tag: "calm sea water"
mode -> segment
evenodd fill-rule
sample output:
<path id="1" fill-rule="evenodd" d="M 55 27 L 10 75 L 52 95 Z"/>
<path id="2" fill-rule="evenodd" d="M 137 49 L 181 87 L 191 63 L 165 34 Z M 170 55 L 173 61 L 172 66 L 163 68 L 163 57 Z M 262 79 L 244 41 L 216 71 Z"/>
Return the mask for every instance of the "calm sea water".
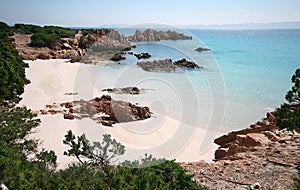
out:
<path id="1" fill-rule="evenodd" d="M 192 29 L 183 31 L 193 36 L 193 40 L 173 41 L 164 41 L 153 43 L 137 43 L 137 48 L 133 50 L 134 53 L 149 52 L 152 56 L 151 60 L 169 58 L 176 60 L 185 57 L 194 61 L 205 68 L 198 70 L 180 70 L 174 74 L 158 73 L 149 73 L 143 71 L 135 65 L 137 59 L 132 56 L 127 56 L 128 59 L 115 66 L 110 67 L 106 70 L 117 73 L 122 71 L 126 77 L 115 76 L 120 78 L 118 86 L 127 85 L 132 85 L 132 81 L 136 81 L 136 85 L 146 89 L 152 89 L 156 93 L 159 104 L 151 104 L 155 109 L 155 106 L 162 107 L 163 112 L 173 116 L 174 118 L 184 120 L 191 120 L 195 113 L 200 116 L 200 123 L 215 123 L 214 126 L 221 125 L 224 130 L 240 129 L 246 127 L 264 117 L 267 111 L 271 110 L 277 107 L 285 101 L 285 94 L 290 89 L 291 85 L 290 79 L 295 70 L 300 67 L 300 29 L 276 30 L 201 30 Z M 155 102 L 153 96 L 152 91 L 149 91 L 139 98 L 134 97 L 134 100 L 147 103 L 147 101 Z M 211 48 L 211 52 L 204 52 L 200 53 L 193 50 L 199 46 Z M 123 33 L 130 34 L 129 30 L 119 30 Z M 132 76 L 140 75 L 131 80 L 127 80 Z M 183 111 L 186 115 L 182 119 Z"/>

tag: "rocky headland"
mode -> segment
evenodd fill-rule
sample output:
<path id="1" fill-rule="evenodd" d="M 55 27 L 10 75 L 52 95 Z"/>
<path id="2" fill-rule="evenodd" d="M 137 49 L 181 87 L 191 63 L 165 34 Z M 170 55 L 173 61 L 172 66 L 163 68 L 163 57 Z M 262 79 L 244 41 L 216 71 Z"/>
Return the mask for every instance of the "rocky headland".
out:
<path id="1" fill-rule="evenodd" d="M 87 32 L 84 30 L 78 30 L 73 37 L 65 38 L 60 38 L 53 47 L 34 47 L 30 46 L 32 34 L 23 34 L 15 33 L 12 38 L 14 38 L 14 44 L 20 55 L 24 60 L 49 59 L 68 59 L 72 62 L 77 62 L 90 63 L 94 64 L 100 61 L 119 61 L 127 58 L 122 55 L 128 51 L 136 47 L 136 45 L 132 45 L 131 42 L 170 40 L 187 40 L 192 39 L 191 37 L 171 30 L 165 31 L 158 31 L 150 29 L 143 31 L 137 30 L 133 36 L 126 37 L 117 31 L 110 29 L 100 29 L 93 32 Z M 151 57 L 150 53 L 135 54 L 138 59 L 145 59 Z"/>
<path id="2" fill-rule="evenodd" d="M 19 52 L 19 54 L 22 58 L 26 60 L 45 59 L 68 59 L 72 62 L 78 62 L 82 60 L 83 62 L 88 63 L 92 62 L 91 56 L 95 53 L 100 52 L 103 60 L 109 60 L 113 58 L 116 53 L 120 52 L 125 49 L 130 49 L 134 47 L 130 43 L 125 36 L 121 34 L 117 31 L 109 29 L 101 29 L 94 33 L 88 33 L 81 30 L 78 30 L 73 38 L 62 38 L 57 42 L 55 46 L 51 48 L 45 47 L 30 47 L 31 39 L 32 34 L 19 34 L 15 33 L 13 37 L 15 42 L 14 43 L 16 48 Z"/>
<path id="3" fill-rule="evenodd" d="M 133 36 L 129 36 L 127 39 L 132 42 L 140 42 L 145 41 L 147 42 L 165 40 L 190 40 L 193 38 L 190 36 L 186 36 L 185 34 L 170 30 L 164 31 L 159 31 L 151 29 L 146 29 L 145 31 L 137 30 L 136 30 L 134 35 Z"/>
<path id="4" fill-rule="evenodd" d="M 55 103 L 51 105 L 46 105 L 46 108 L 44 110 L 40 110 L 39 114 L 62 114 L 65 119 L 75 119 L 90 118 L 98 123 L 100 123 L 105 126 L 111 126 L 117 123 L 135 121 L 139 120 L 143 120 L 151 117 L 150 111 L 148 107 L 138 106 L 128 102 L 118 100 L 114 100 L 108 95 L 103 95 L 101 98 L 97 97 L 88 101 L 82 100 L 57 104 Z"/>
<path id="5" fill-rule="evenodd" d="M 220 146 L 215 152 L 215 162 L 207 163 L 203 161 L 190 163 L 180 163 L 189 172 L 194 174 L 196 182 L 207 187 L 212 190 L 227 189 L 295 189 L 293 178 L 299 173 L 300 157 L 300 135 L 292 132 L 278 130 L 276 124 L 276 118 L 273 112 L 269 112 L 266 118 L 245 129 L 231 132 L 216 139 L 214 142 Z"/>

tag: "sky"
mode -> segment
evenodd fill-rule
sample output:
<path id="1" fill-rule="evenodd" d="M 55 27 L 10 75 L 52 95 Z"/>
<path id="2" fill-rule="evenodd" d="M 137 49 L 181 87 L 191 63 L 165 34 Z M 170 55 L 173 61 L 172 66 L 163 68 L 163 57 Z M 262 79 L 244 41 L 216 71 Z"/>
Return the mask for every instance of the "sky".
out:
<path id="1" fill-rule="evenodd" d="M 85 27 L 94 27 L 108 25 L 129 25 L 149 23 L 155 23 L 173 25 L 177 26 L 184 25 L 200 25 L 223 24 L 259 23 L 276 22 L 300 22 L 300 0 L 146 0 L 52 0 L 0 0 L 0 21 L 8 23 L 10 25 L 17 23 L 26 23 L 42 25 L 56 25 L 74 27 L 78 26 Z"/>

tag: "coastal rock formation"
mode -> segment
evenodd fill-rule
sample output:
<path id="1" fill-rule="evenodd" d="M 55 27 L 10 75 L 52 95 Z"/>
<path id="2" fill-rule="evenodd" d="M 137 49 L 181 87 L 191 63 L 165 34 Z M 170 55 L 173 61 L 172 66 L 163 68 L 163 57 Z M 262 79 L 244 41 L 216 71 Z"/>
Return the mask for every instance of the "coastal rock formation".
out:
<path id="1" fill-rule="evenodd" d="M 177 66 L 189 68 L 194 68 L 192 69 L 197 68 L 204 68 L 202 67 L 201 67 L 195 63 L 191 61 L 188 61 L 184 58 L 181 59 L 176 61 L 173 63 L 173 64 Z"/>
<path id="2" fill-rule="evenodd" d="M 257 122 L 256 124 L 252 125 L 248 128 L 242 130 L 236 131 L 231 132 L 216 139 L 215 139 L 214 143 L 215 143 L 221 146 L 216 150 L 215 155 L 215 159 L 225 159 L 238 153 L 247 151 L 251 149 L 256 146 L 260 146 L 265 145 L 278 139 L 275 135 L 269 131 L 277 130 L 276 121 L 273 111 L 267 114 L 267 118 L 262 121 Z"/>
<path id="3" fill-rule="evenodd" d="M 203 161 L 190 163 L 180 163 L 188 172 L 195 175 L 194 180 L 198 183 L 212 190 L 233 189 L 295 189 L 293 178 L 298 175 L 300 159 L 300 134 L 296 134 L 286 131 L 278 131 L 276 124 L 276 118 L 273 112 L 267 113 L 267 118 L 245 129 L 228 133 L 228 134 L 216 139 L 214 142 L 221 146 L 215 152 L 216 161 L 211 163 L 207 163 Z"/>
<path id="4" fill-rule="evenodd" d="M 90 47 L 94 52 L 103 51 L 121 51 L 125 49 L 131 49 L 131 45 L 130 43 L 123 34 L 121 34 L 117 31 L 112 30 L 105 35 L 100 37 L 95 37 L 96 39 L 92 44 Z"/>
<path id="5" fill-rule="evenodd" d="M 69 59 L 75 61 L 80 59 L 86 51 L 85 49 L 82 49 L 77 46 L 73 45 L 75 40 L 75 39 L 79 40 L 81 35 L 75 35 L 74 39 L 68 38 L 62 38 L 62 43 L 58 44 L 52 49 L 50 49 L 46 47 L 30 47 L 29 45 L 31 41 L 31 35 L 23 34 L 19 34 L 15 33 L 13 37 L 14 39 L 14 44 L 16 48 L 19 52 L 19 55 L 25 60 L 47 59 Z"/>
<path id="6" fill-rule="evenodd" d="M 178 66 L 181 67 L 189 68 L 193 69 L 198 68 L 203 68 L 194 63 L 195 62 L 187 61 L 184 57 L 183 59 L 176 61 L 173 63 L 171 59 L 156 60 L 152 61 L 147 61 L 137 62 L 137 65 L 141 67 L 144 70 L 150 72 L 174 72 Z"/>
<path id="7" fill-rule="evenodd" d="M 147 59 L 151 57 L 152 56 L 148 53 L 141 53 L 139 54 L 134 54 L 135 57 L 137 57 L 137 59 Z"/>
<path id="8" fill-rule="evenodd" d="M 176 66 L 173 65 L 171 59 L 164 59 L 162 60 L 155 60 L 151 62 L 152 61 L 147 61 L 137 62 L 137 65 L 141 67 L 144 70 L 150 72 L 172 72 L 176 70 Z"/>
<path id="9" fill-rule="evenodd" d="M 106 91 L 110 93 L 123 94 L 134 94 L 132 95 L 140 94 L 140 89 L 136 87 L 127 87 L 123 88 L 110 88 L 104 89 L 101 91 Z"/>
<path id="10" fill-rule="evenodd" d="M 133 36 L 129 36 L 127 39 L 132 42 L 136 42 L 147 41 L 147 42 L 165 40 L 191 40 L 192 38 L 191 36 L 187 36 L 181 33 L 177 33 L 179 32 L 169 30 L 165 31 L 159 31 L 151 29 L 147 29 L 144 31 L 136 30 L 134 35 Z"/>
<path id="11" fill-rule="evenodd" d="M 117 31 L 109 29 L 100 29 L 93 33 L 85 33 L 81 30 L 77 31 L 77 34 L 72 38 L 61 38 L 59 43 L 56 43 L 56 46 L 52 48 L 42 47 L 30 47 L 29 45 L 31 41 L 31 35 L 21 34 L 14 34 L 14 43 L 21 57 L 26 60 L 45 59 L 68 59 L 72 62 L 77 62 L 81 61 L 83 57 L 89 57 L 88 53 L 101 52 L 105 52 L 102 54 L 110 54 L 107 56 L 103 56 L 106 61 L 113 57 L 113 55 L 127 48 L 132 48 L 136 46 L 132 46 L 125 36 L 121 34 Z"/>
<path id="12" fill-rule="evenodd" d="M 91 100 L 87 101 L 81 100 L 79 101 L 67 102 L 59 104 L 46 105 L 46 109 L 39 112 L 42 114 L 63 114 L 64 119 L 79 119 L 83 118 L 88 117 L 92 119 L 98 123 L 100 123 L 106 126 L 111 126 L 116 123 L 143 120 L 151 117 L 150 111 L 148 107 L 138 106 L 131 103 L 117 100 L 113 100 L 110 95 L 103 95 L 101 98 L 97 97 Z"/>
<path id="13" fill-rule="evenodd" d="M 198 48 L 194 50 L 200 52 L 206 51 L 210 51 L 210 49 L 209 48 L 198 47 Z"/>

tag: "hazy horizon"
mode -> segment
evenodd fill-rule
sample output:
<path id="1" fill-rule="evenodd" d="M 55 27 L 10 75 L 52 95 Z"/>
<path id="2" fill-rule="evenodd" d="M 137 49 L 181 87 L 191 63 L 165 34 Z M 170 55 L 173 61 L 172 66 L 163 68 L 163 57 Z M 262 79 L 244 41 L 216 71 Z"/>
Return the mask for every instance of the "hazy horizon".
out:
<path id="1" fill-rule="evenodd" d="M 70 27 L 86 27 L 132 25 L 146 23 L 157 23 L 175 26 L 192 26 L 199 25 L 203 26 L 220 25 L 231 25 L 250 24 L 252 23 L 259 24 L 287 22 L 300 22 L 300 16 L 299 11 L 300 5 L 300 1 L 294 0 L 288 0 L 284 1 L 278 0 L 267 0 L 263 1 L 257 0 L 248 1 L 232 0 L 225 1 L 219 0 L 203 1 L 205 0 L 186 0 L 185 2 L 173 0 L 167 0 L 161 1 L 157 0 L 149 1 L 140 1 L 136 0 L 126 1 L 117 0 L 105 1 L 91 0 L 85 1 L 75 0 L 71 1 L 69 0 L 61 1 L 57 0 L 49 1 L 40 0 L 42 1 L 28 0 L 24 1 L 12 0 L 8 1 L 0 0 L 1 4 L 0 9 L 0 20 L 11 25 L 18 23 L 27 23 L 41 25 L 56 25 Z"/>

